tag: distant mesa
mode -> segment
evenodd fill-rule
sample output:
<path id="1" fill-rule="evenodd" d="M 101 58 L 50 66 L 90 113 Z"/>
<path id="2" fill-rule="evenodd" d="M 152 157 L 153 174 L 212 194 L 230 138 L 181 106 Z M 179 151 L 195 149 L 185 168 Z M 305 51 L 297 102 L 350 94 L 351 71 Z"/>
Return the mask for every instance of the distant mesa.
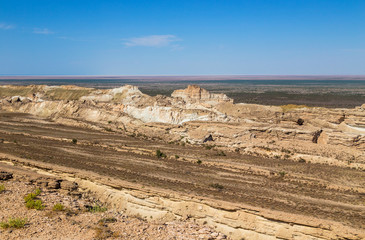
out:
<path id="1" fill-rule="evenodd" d="M 175 98 L 181 98 L 185 100 L 186 101 L 208 101 L 225 102 L 229 102 L 233 103 L 233 99 L 229 98 L 227 95 L 223 94 L 219 94 L 211 93 L 205 89 L 202 88 L 196 85 L 190 85 L 185 89 L 175 90 L 172 94 L 171 96 Z"/>

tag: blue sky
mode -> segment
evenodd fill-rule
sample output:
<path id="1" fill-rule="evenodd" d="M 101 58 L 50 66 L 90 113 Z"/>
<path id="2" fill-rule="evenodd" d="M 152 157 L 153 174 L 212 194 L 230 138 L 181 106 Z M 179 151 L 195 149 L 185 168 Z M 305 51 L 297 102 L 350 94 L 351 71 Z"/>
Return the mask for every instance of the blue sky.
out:
<path id="1" fill-rule="evenodd" d="M 0 0 L 0 75 L 187 75 L 218 74 L 365 74 L 365 0 L 240 0 L 166 0 L 146 1 L 138 0 L 122 1 L 103 0 L 98 1 L 68 0 Z"/>

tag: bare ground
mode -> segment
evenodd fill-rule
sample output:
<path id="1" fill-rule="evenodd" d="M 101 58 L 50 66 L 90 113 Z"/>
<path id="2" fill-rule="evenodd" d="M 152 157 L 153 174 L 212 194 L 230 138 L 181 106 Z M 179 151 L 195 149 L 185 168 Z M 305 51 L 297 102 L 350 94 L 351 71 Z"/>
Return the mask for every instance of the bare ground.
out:
<path id="1" fill-rule="evenodd" d="M 24 114 L 2 113 L 0 117 L 0 139 L 4 139 L 0 145 L 0 153 L 46 163 L 94 172 L 106 177 L 140 184 L 144 186 L 169 190 L 183 194 L 188 194 L 235 203 L 240 203 L 262 208 L 341 222 L 348 226 L 365 230 L 365 172 L 359 170 L 319 164 L 303 163 L 280 159 L 268 159 L 241 155 L 237 153 L 222 153 L 214 148 L 209 150 L 196 146 L 184 146 L 164 143 L 155 139 L 138 138 L 111 132 L 101 132 L 82 128 L 65 126 Z M 166 158 L 158 158 L 155 153 L 157 149 L 166 154 Z M 77 144 L 72 143 L 72 139 L 77 139 Z"/>

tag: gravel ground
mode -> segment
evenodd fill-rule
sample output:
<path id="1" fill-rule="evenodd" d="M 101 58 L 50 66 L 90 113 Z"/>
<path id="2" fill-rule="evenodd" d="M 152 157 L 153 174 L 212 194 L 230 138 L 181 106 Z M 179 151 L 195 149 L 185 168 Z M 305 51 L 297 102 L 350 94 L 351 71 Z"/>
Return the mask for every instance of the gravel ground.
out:
<path id="1" fill-rule="evenodd" d="M 108 209 L 101 209 L 106 211 L 92 212 L 88 211 L 89 208 L 98 204 L 96 200 L 91 196 L 87 196 L 75 190 L 71 190 L 74 185 L 70 182 L 61 182 L 59 189 L 50 189 L 50 186 L 54 186 L 55 181 L 46 177 L 33 176 L 35 177 L 15 175 L 12 179 L 0 181 L 0 185 L 5 186 L 5 191 L 0 193 L 0 222 L 7 222 L 9 218 L 17 218 L 26 219 L 26 223 L 24 227 L 19 229 L 11 228 L 0 228 L 0 239 L 131 239 L 226 239 L 225 235 L 219 233 L 208 227 L 199 225 L 190 220 L 182 221 L 176 221 L 163 223 L 157 222 L 148 222 L 137 217 L 126 216 L 122 212 L 118 212 Z M 45 208 L 42 210 L 28 209 L 25 205 L 24 196 L 36 190 L 37 188 L 41 189 L 41 194 L 36 198 L 42 201 Z M 54 211 L 53 207 L 56 203 L 61 204 L 66 208 L 62 211 Z"/>

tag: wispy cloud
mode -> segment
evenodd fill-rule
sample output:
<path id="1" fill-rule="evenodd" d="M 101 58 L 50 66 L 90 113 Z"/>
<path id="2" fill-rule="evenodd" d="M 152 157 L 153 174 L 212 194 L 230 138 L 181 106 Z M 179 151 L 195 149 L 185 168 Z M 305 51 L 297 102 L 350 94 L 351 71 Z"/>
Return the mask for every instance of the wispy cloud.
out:
<path id="1" fill-rule="evenodd" d="M 174 35 L 149 35 L 151 36 L 138 37 L 127 39 L 125 40 L 124 45 L 130 47 L 138 46 L 153 47 L 158 47 L 171 46 L 171 43 L 182 40 L 178 38 Z"/>
<path id="2" fill-rule="evenodd" d="M 15 26 L 10 24 L 2 23 L 0 23 L 0 29 L 5 30 L 7 30 L 15 28 Z"/>
<path id="3" fill-rule="evenodd" d="M 34 28 L 33 31 L 33 33 L 38 34 L 40 34 L 47 35 L 55 33 L 46 28 Z"/>

